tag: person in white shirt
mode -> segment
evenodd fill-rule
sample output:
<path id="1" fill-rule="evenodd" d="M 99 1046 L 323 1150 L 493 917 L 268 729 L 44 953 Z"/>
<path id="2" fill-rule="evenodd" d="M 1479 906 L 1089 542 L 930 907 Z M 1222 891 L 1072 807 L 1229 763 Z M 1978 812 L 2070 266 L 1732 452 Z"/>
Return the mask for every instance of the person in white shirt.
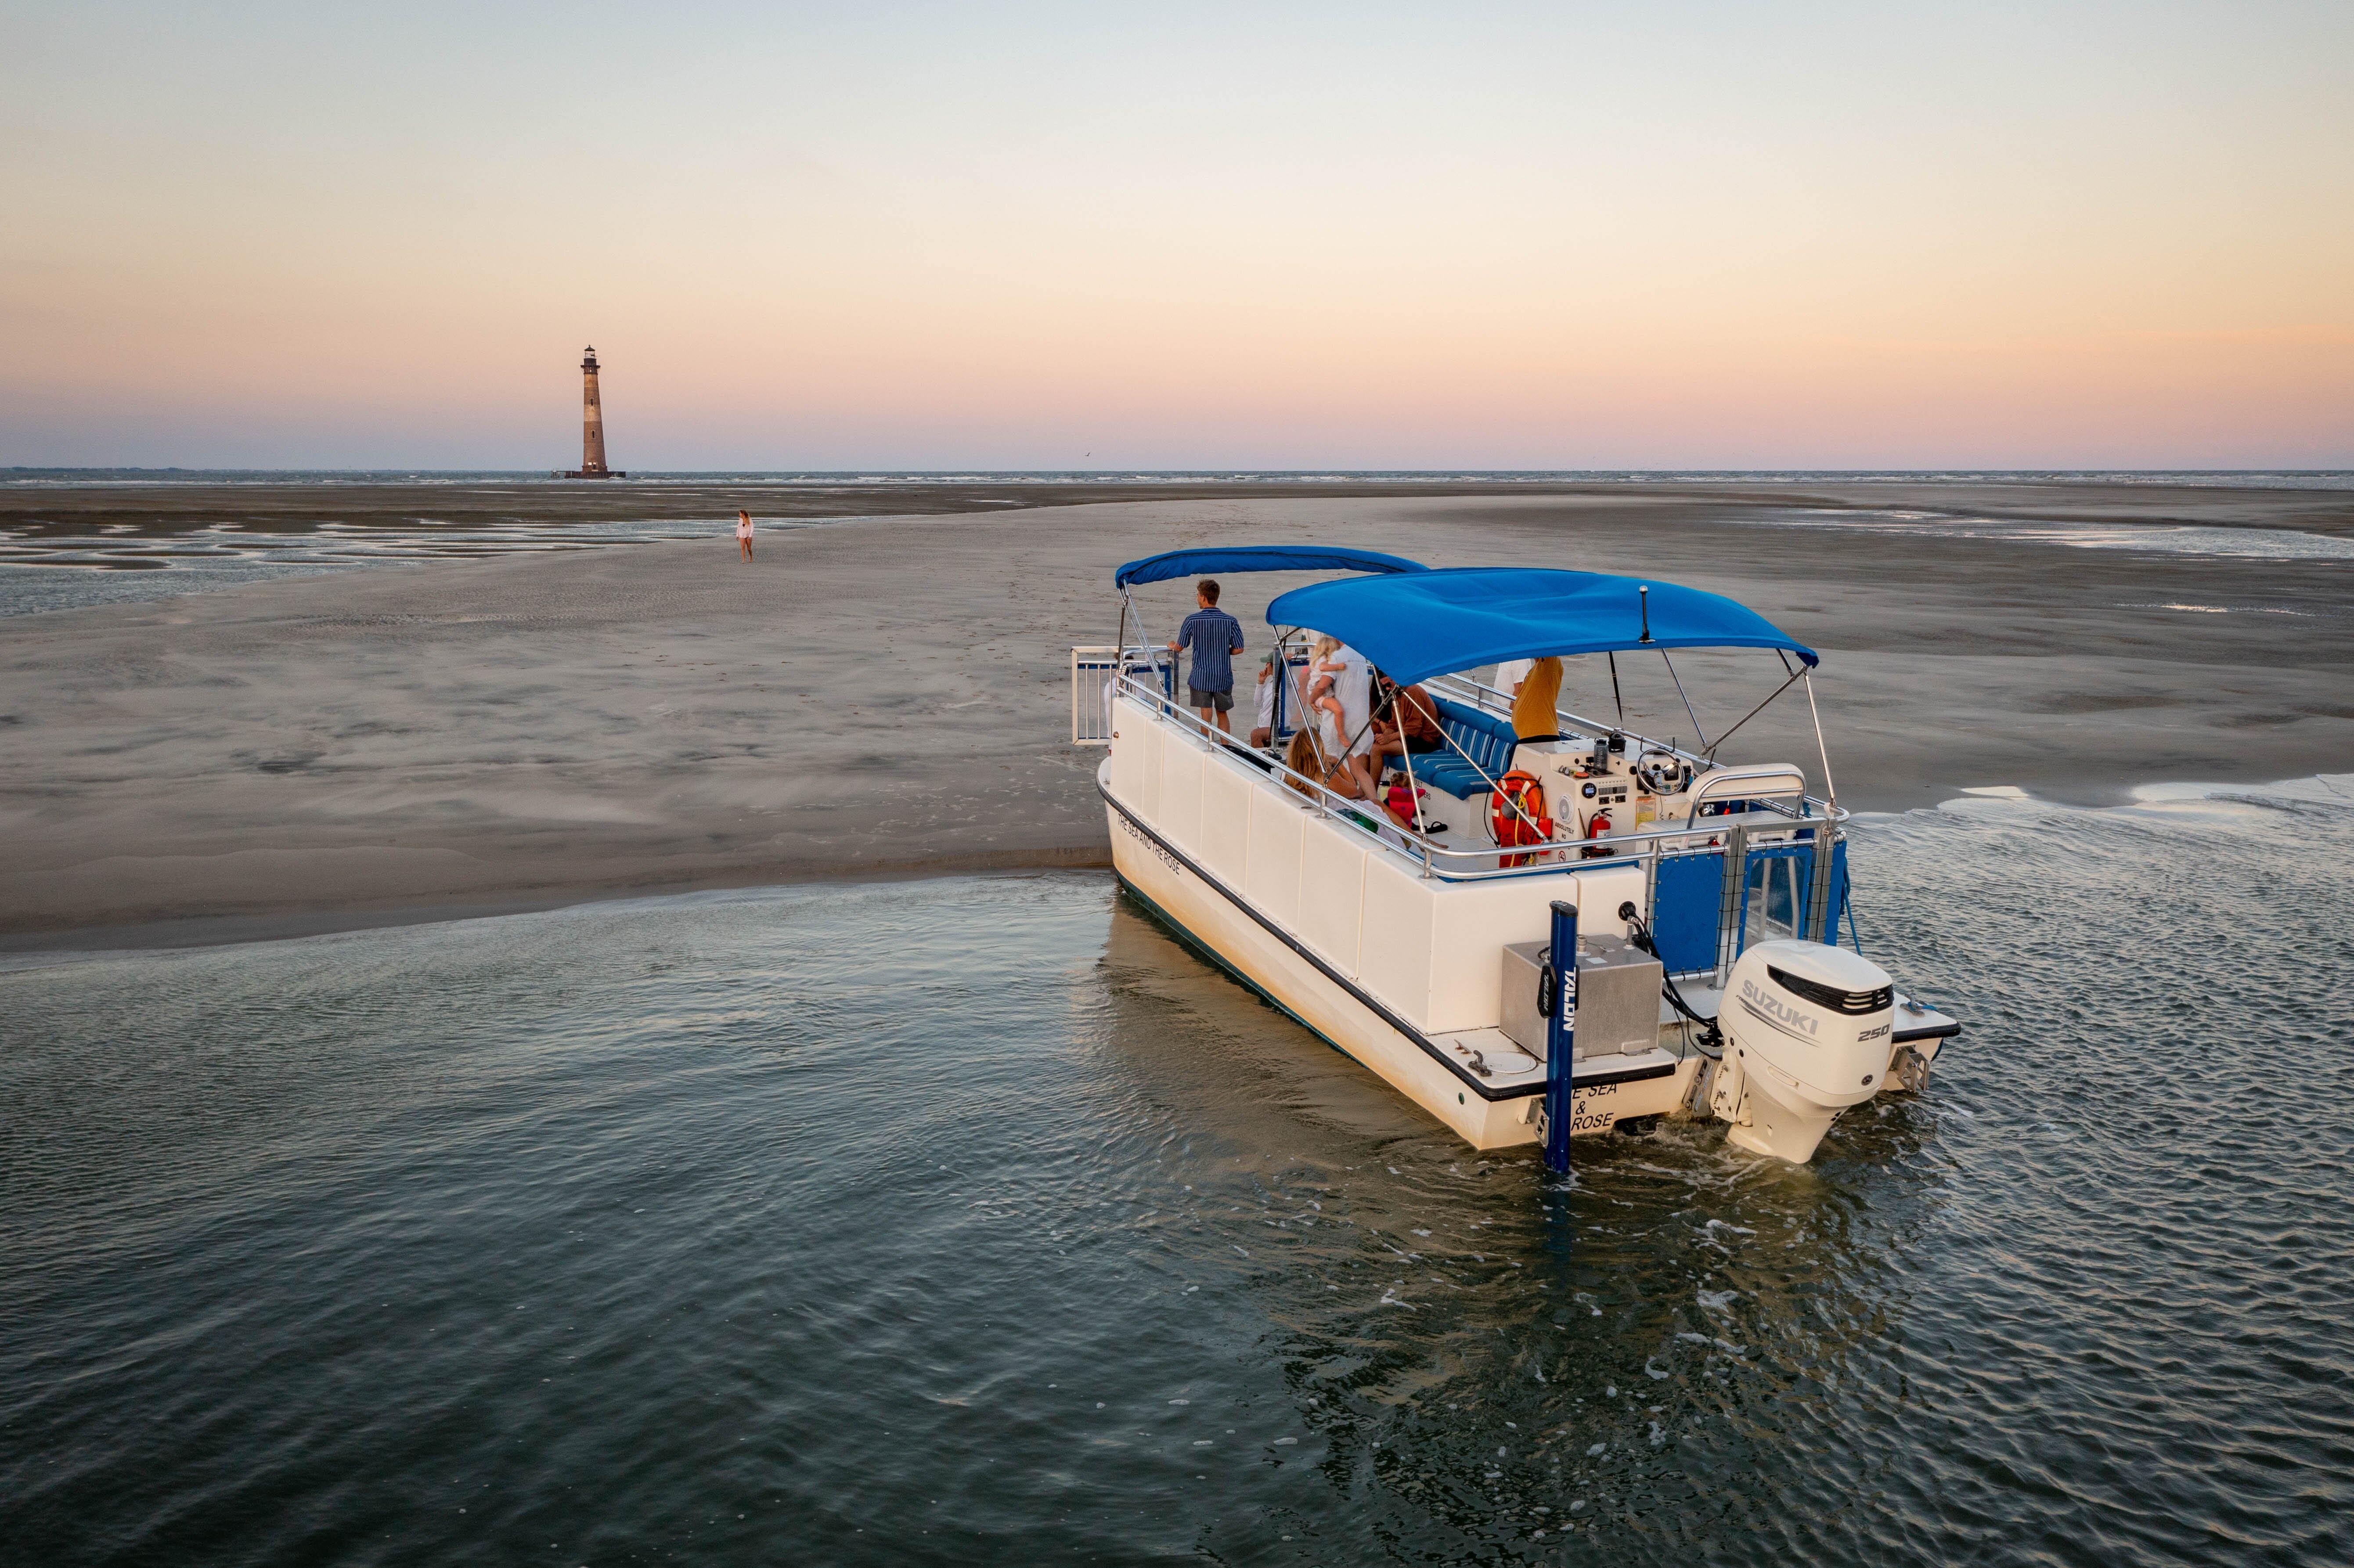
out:
<path id="1" fill-rule="evenodd" d="M 1500 662 L 1496 667 L 1493 688 L 1508 699 L 1517 697 L 1522 683 L 1525 681 L 1533 666 L 1534 661 L 1530 658 Z"/>
<path id="2" fill-rule="evenodd" d="M 739 510 L 736 536 L 739 544 L 742 560 L 748 563 L 753 559 L 753 524 L 748 512 Z"/>
<path id="3" fill-rule="evenodd" d="M 1376 795 L 1378 779 L 1373 774 L 1371 717 L 1372 675 L 1370 662 L 1361 653 L 1327 637 L 1320 647 L 1320 657 L 1314 667 L 1319 678 L 1310 696 L 1325 712 L 1337 733 L 1331 749 L 1336 753 L 1345 751 L 1348 765 L 1360 782 L 1367 800 Z"/>
<path id="4" fill-rule="evenodd" d="M 1278 652 L 1270 652 L 1263 658 L 1257 677 L 1256 715 L 1249 738 L 1253 747 L 1263 747 L 1271 744 L 1273 734 L 1274 706 L 1279 675 Z"/>

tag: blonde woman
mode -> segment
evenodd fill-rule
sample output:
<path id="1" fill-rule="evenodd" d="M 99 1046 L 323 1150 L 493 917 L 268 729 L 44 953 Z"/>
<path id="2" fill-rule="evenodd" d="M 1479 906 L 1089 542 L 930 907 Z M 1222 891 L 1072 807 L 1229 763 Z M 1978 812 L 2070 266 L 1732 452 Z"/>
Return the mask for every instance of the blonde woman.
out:
<path id="1" fill-rule="evenodd" d="M 1307 726 L 1295 732 L 1288 746 L 1286 765 L 1294 777 L 1287 777 L 1284 784 L 1300 795 L 1315 798 L 1306 780 L 1317 780 L 1333 795 L 1345 800 L 1367 801 L 1377 808 L 1385 821 L 1400 828 L 1414 829 L 1417 825 L 1394 810 L 1366 789 L 1359 771 L 1349 759 L 1320 756 L 1314 731 Z M 1378 825 L 1370 819 L 1364 819 L 1368 827 Z"/>
<path id="2" fill-rule="evenodd" d="M 1313 725 L 1304 725 L 1295 731 L 1289 742 L 1285 760 L 1288 774 L 1284 781 L 1287 787 L 1305 796 L 1312 796 L 1309 781 L 1320 779 L 1323 770 L 1318 752 Z"/>
<path id="3" fill-rule="evenodd" d="M 1286 758 L 1286 767 L 1299 778 L 1286 779 L 1288 786 L 1303 794 L 1310 793 L 1299 779 L 1319 781 L 1328 790 L 1345 799 L 1367 799 L 1356 771 L 1335 754 L 1320 748 L 1318 738 L 1313 729 L 1304 726 L 1293 734 Z"/>

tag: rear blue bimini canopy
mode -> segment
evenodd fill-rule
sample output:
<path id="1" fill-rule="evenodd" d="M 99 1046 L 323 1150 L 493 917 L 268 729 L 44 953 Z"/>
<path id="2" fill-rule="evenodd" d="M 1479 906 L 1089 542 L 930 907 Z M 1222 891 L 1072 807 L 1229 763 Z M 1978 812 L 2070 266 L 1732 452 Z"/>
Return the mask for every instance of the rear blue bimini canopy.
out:
<path id="1" fill-rule="evenodd" d="M 1118 569 L 1114 583 L 1120 588 L 1202 574 L 1276 571 L 1341 571 L 1384 574 L 1422 573 L 1430 569 L 1409 559 L 1373 552 L 1342 547 L 1283 546 L 1200 547 L 1168 552 L 1128 563 Z"/>
<path id="2" fill-rule="evenodd" d="M 1266 613 L 1270 625 L 1305 627 L 1333 636 L 1363 653 L 1394 680 L 1407 684 L 1507 660 L 1636 650 L 1702 647 L 1761 647 L 1788 651 L 1814 667 L 1819 657 L 1747 608 L 1725 597 L 1670 583 L 1592 573 L 1541 568 L 1449 568 L 1391 577 L 1326 581 L 1278 596 Z"/>

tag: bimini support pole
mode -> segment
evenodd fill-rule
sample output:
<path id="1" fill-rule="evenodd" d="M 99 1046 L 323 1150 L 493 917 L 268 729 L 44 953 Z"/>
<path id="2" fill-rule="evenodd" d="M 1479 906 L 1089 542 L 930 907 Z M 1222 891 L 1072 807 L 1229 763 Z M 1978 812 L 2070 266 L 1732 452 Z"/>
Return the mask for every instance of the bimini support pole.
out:
<path id="1" fill-rule="evenodd" d="M 1118 663 L 1126 664 L 1126 628 L 1132 615 L 1137 630 L 1138 646 L 1145 649 L 1150 662 L 1149 666 L 1165 699 L 1173 698 L 1169 668 L 1164 666 L 1164 657 L 1160 648 L 1148 646 L 1149 634 L 1145 617 L 1141 609 L 1134 605 L 1131 588 L 1122 587 L 1120 633 L 1116 639 L 1118 652 L 1115 656 Z"/>
<path id="2" fill-rule="evenodd" d="M 1406 780 L 1409 810 L 1415 833 L 1422 842 L 1423 876 L 1427 879 L 1435 875 L 1435 870 L 1427 832 L 1427 824 L 1420 806 L 1421 791 L 1413 770 L 1411 751 L 1405 748 L 1403 722 L 1398 720 L 1401 761 Z M 1390 710 L 1394 719 L 1397 721 L 1400 707 L 1410 701 L 1406 688 L 1394 685 Z M 1417 705 L 1415 711 L 1435 720 L 1436 715 Z"/>
<path id="3" fill-rule="evenodd" d="M 1811 682 L 1810 671 L 1803 675 L 1809 704 L 1809 707 L 1824 771 L 1828 806 L 1830 812 L 1836 814 L 1836 786 L 1832 776 Z"/>
<path id="4" fill-rule="evenodd" d="M 1825 818 L 1815 832 L 1808 904 L 1801 936 L 1812 934 L 1812 938 L 1836 947 L 1837 932 L 1830 908 L 1831 881 L 1836 865 L 1836 844 L 1838 837 L 1836 794 L 1809 675 L 1805 683 L 1825 776 L 1827 803 Z"/>
<path id="5" fill-rule="evenodd" d="M 1156 641 L 1151 650 L 1158 672 L 1166 704 L 1172 710 L 1177 709 L 1176 688 L 1176 675 L 1182 654 L 1167 649 L 1165 644 Z M 1140 630 L 1144 626 L 1143 618 L 1140 609 L 1139 615 Z"/>
<path id="6" fill-rule="evenodd" d="M 1686 708 L 1702 753 L 1706 753 L 1712 749 L 1707 744 L 1705 734 L 1700 724 L 1688 696 L 1681 686 L 1680 678 L 1674 671 L 1668 652 L 1663 648 L 1661 652 L 1664 663 Z"/>
<path id="7" fill-rule="evenodd" d="M 1574 1107 L 1573 1059 L 1576 962 L 1576 908 L 1572 903 L 1557 900 L 1551 903 L 1552 920 L 1548 971 L 1551 980 L 1547 1010 L 1547 1070 L 1544 1106 L 1545 1119 L 1543 1158 L 1547 1171 L 1558 1174 L 1568 1172 Z"/>

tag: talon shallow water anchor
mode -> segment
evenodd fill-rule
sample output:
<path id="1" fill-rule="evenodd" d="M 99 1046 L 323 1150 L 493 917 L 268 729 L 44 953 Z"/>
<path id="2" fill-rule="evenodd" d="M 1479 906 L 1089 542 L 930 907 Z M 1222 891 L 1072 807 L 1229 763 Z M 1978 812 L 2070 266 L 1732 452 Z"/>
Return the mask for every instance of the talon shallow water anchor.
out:
<path id="1" fill-rule="evenodd" d="M 1556 899 L 1551 903 L 1551 946 L 1548 967 L 1554 979 L 1547 999 L 1547 1071 L 1544 1107 L 1544 1163 L 1555 1174 L 1567 1172 L 1574 1118 L 1574 1024 L 1577 916 L 1575 905 Z"/>

